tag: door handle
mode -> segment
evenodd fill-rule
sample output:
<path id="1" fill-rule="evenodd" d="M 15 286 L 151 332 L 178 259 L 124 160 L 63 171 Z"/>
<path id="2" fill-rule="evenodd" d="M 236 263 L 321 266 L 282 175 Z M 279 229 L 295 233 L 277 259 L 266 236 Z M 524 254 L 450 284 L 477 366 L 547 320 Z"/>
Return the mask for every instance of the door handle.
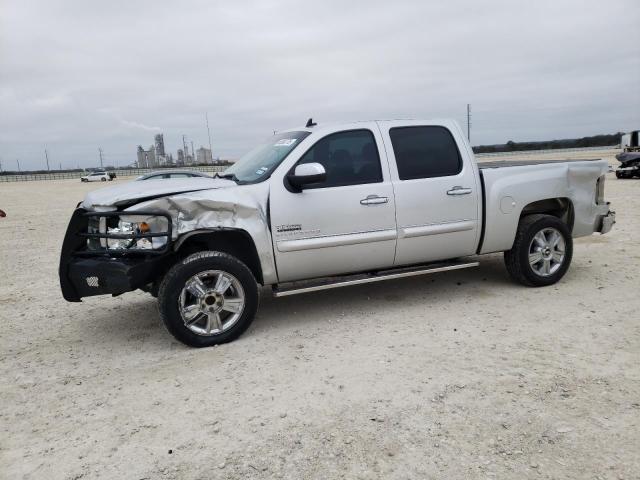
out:
<path id="1" fill-rule="evenodd" d="M 447 191 L 447 195 L 466 195 L 472 193 L 472 189 L 471 188 L 467 188 L 460 186 L 455 186 L 451 188 L 451 189 Z"/>
<path id="2" fill-rule="evenodd" d="M 360 200 L 360 204 L 365 205 L 373 205 L 387 203 L 388 201 L 388 197 L 383 197 L 375 195 L 370 195 L 363 199 Z"/>

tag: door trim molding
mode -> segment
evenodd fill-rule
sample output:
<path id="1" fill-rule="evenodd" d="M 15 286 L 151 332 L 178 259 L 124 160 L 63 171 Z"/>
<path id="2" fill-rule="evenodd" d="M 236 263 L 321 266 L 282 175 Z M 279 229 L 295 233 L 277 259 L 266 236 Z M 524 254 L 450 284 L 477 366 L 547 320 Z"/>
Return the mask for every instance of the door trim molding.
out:
<path id="1" fill-rule="evenodd" d="M 399 238 L 408 238 L 458 232 L 472 230 L 476 227 L 477 221 L 475 220 L 463 220 L 459 221 L 455 221 L 442 223 L 421 225 L 408 226 L 400 228 L 400 234 Z"/>
<path id="2" fill-rule="evenodd" d="M 287 252 L 344 246 L 384 241 L 396 240 L 397 236 L 397 229 L 380 230 L 334 235 L 321 236 L 315 237 L 291 240 L 277 241 L 277 250 L 280 252 Z"/>

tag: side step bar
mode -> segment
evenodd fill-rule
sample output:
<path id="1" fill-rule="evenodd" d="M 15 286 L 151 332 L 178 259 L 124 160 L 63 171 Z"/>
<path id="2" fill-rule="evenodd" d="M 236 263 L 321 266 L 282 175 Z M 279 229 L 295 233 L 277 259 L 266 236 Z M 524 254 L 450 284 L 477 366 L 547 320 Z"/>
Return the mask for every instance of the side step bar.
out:
<path id="1" fill-rule="evenodd" d="M 298 282 L 294 282 L 277 285 L 273 287 L 273 293 L 274 297 L 280 297 L 323 290 L 348 286 L 421 275 L 446 271 L 477 267 L 480 262 L 459 262 L 455 263 L 433 263 L 416 267 L 406 268 L 400 268 L 372 273 L 359 274 Z"/>

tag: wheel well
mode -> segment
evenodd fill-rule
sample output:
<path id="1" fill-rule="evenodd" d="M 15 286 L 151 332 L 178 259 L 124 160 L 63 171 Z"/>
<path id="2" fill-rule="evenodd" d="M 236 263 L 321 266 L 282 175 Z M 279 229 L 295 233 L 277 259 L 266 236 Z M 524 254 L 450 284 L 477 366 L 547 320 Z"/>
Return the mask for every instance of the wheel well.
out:
<path id="1" fill-rule="evenodd" d="M 566 198 L 551 198 L 549 199 L 539 200 L 526 205 L 521 212 L 520 218 L 522 219 L 525 216 L 533 214 L 546 214 L 555 216 L 565 223 L 571 232 L 573 228 L 574 218 L 574 212 L 573 205 L 570 199 Z"/>
<path id="2" fill-rule="evenodd" d="M 221 229 L 213 231 L 194 232 L 185 237 L 183 241 L 178 241 L 177 248 L 177 252 L 180 257 L 185 257 L 194 253 L 202 251 L 219 251 L 227 253 L 235 257 L 247 265 L 254 275 L 259 284 L 263 284 L 262 270 L 259 257 L 254 242 L 248 233 L 242 230 L 228 229 Z"/>

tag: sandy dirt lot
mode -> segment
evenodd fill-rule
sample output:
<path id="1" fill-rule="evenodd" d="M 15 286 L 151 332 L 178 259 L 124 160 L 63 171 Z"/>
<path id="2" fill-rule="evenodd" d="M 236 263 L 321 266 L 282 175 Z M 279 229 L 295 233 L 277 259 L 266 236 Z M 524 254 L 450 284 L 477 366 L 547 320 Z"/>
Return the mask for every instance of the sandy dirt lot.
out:
<path id="1" fill-rule="evenodd" d="M 237 342 L 199 351 L 179 345 L 161 326 L 154 298 L 138 291 L 118 297 L 94 297 L 76 305 L 63 301 L 56 276 L 59 251 L 68 219 L 85 192 L 104 185 L 65 181 L 0 184 L 0 206 L 9 215 L 0 221 L 0 477 L 37 479 L 374 478 L 632 479 L 640 476 L 640 181 L 615 179 L 610 173 L 605 192 L 618 214 L 618 223 L 610 234 L 576 240 L 572 269 L 557 286 L 528 290 L 509 281 L 500 254 L 482 258 L 480 268 L 276 299 L 265 294 L 255 323 Z"/>

